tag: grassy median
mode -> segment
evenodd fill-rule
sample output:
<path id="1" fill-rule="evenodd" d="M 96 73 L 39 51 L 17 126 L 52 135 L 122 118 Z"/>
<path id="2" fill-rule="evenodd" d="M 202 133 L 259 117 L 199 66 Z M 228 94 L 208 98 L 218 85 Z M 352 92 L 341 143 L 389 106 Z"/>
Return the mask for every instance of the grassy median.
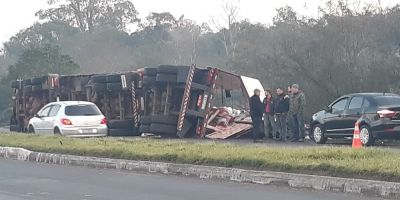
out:
<path id="1" fill-rule="evenodd" d="M 267 170 L 344 177 L 362 178 L 369 179 L 400 182 L 400 155 L 386 150 L 374 149 L 353 150 L 348 147 L 316 147 L 298 148 L 270 147 L 247 145 L 221 144 L 217 142 L 193 143 L 178 141 L 144 139 L 132 140 L 120 140 L 115 138 L 81 139 L 51 137 L 30 135 L 0 134 L 0 146 L 21 147 L 35 151 L 90 156 L 136 160 L 163 161 L 168 162 L 242 168 L 260 170 Z"/>

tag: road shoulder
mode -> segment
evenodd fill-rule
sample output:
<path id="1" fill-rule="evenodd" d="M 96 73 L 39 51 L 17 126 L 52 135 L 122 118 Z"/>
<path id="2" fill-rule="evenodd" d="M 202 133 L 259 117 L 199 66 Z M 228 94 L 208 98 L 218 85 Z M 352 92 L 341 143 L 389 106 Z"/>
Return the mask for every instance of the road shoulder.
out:
<path id="1" fill-rule="evenodd" d="M 0 158 L 52 164 L 65 165 L 81 166 L 106 169 L 114 169 L 148 173 L 156 173 L 160 174 L 197 177 L 203 179 L 208 179 L 237 182 L 240 183 L 248 183 L 266 185 L 286 186 L 291 188 L 308 189 L 359 194 L 389 198 L 400 199 L 400 183 L 357 179 L 342 178 L 277 172 L 260 171 L 221 167 L 192 165 L 188 164 L 180 164 L 160 162 L 142 161 L 103 158 L 80 156 L 47 153 L 35 152 L 21 148 L 5 147 L 0 147 Z"/>

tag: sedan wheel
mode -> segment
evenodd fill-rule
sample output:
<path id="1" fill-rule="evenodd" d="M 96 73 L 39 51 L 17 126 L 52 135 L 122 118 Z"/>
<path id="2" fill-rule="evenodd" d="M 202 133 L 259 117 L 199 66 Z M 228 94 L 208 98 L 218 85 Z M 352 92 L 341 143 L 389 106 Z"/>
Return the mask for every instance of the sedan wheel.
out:
<path id="1" fill-rule="evenodd" d="M 361 143 L 366 146 L 368 146 L 372 145 L 374 140 L 372 135 L 371 132 L 367 126 L 362 126 L 360 131 L 360 135 Z"/>
<path id="2" fill-rule="evenodd" d="M 35 131 L 32 125 L 31 124 L 28 128 L 28 133 L 35 133 Z"/>
<path id="3" fill-rule="evenodd" d="M 313 127 L 313 131 L 312 133 L 314 134 L 312 134 L 314 141 L 318 144 L 322 144 L 326 143 L 327 138 L 326 138 L 324 133 L 320 125 L 316 125 Z"/>

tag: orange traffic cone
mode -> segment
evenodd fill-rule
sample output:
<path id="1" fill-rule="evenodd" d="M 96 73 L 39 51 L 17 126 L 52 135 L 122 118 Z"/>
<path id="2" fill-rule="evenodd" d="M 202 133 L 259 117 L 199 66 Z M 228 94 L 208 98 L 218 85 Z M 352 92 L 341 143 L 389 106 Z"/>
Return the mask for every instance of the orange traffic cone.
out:
<path id="1" fill-rule="evenodd" d="M 362 147 L 362 145 L 360 137 L 359 123 L 357 121 L 355 124 L 354 131 L 353 135 L 352 148 L 357 149 L 361 149 Z"/>

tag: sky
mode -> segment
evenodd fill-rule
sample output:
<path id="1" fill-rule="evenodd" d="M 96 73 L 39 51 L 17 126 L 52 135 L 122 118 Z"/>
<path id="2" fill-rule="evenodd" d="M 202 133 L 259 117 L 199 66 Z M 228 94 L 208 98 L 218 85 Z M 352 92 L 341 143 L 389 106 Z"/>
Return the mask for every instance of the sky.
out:
<path id="1" fill-rule="evenodd" d="M 232 3 L 239 6 L 239 15 L 240 19 L 247 19 L 252 22 L 258 22 L 264 24 L 270 24 L 273 17 L 276 13 L 276 9 L 288 5 L 292 7 L 298 12 L 303 15 L 317 17 L 318 15 L 318 7 L 324 5 L 327 0 L 131 0 L 138 11 L 141 18 L 145 17 L 151 12 L 169 12 L 178 17 L 182 15 L 199 23 L 215 21 L 220 21 L 223 13 L 222 6 L 227 3 Z M 34 15 L 38 10 L 43 9 L 48 7 L 47 0 L 0 0 L 0 44 L 6 41 L 21 30 L 30 26 L 39 19 Z M 400 2 L 400 0 L 380 0 L 382 6 L 392 6 Z M 379 0 L 348 0 L 354 2 L 369 3 L 378 2 Z"/>

